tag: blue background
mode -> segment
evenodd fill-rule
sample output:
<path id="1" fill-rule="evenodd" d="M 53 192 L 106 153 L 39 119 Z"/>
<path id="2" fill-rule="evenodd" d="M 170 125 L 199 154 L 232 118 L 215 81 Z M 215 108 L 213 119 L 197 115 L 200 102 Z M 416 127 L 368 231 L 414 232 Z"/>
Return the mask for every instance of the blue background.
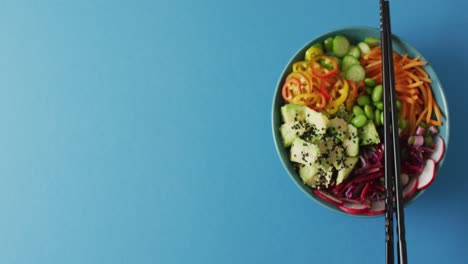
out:
<path id="1" fill-rule="evenodd" d="M 349 217 L 326 210 L 305 196 L 289 178 L 275 151 L 270 126 L 271 103 L 277 79 L 288 60 L 305 43 L 324 32 L 346 26 L 360 25 L 378 27 L 379 1 L 223 1 L 117 1 L 93 0 L 71 1 L 17 1 L 0 2 L 0 263 L 344 263 L 384 263 L 384 218 L 363 219 Z M 466 79 L 468 55 L 465 51 L 467 20 L 464 14 L 468 4 L 460 1 L 391 1 L 392 31 L 419 49 L 432 64 L 445 88 L 452 121 L 449 152 L 439 176 L 429 190 L 406 210 L 408 252 L 410 263 L 466 263 L 468 201 L 466 170 L 463 163 L 468 143 L 464 138 L 467 90 Z"/>

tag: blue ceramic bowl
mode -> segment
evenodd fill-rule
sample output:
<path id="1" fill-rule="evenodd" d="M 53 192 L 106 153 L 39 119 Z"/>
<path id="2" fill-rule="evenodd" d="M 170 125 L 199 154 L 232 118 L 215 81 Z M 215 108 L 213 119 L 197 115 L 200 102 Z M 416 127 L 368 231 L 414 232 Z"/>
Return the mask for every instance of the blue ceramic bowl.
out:
<path id="1" fill-rule="evenodd" d="M 303 60 L 306 50 L 313 44 L 319 42 L 323 43 L 326 38 L 335 36 L 341 34 L 349 38 L 351 43 L 357 43 L 361 41 L 366 37 L 375 37 L 380 38 L 380 32 L 378 28 L 364 27 L 350 27 L 332 31 L 317 37 L 302 47 L 290 60 L 284 69 L 278 81 L 273 100 L 272 111 L 272 126 L 274 142 L 279 156 L 288 174 L 301 190 L 314 201 L 333 211 L 349 215 L 335 206 L 318 197 L 313 193 L 313 189 L 303 183 L 297 172 L 295 171 L 289 158 L 289 150 L 283 147 L 279 128 L 282 123 L 280 109 L 285 103 L 281 93 L 282 86 L 287 76 L 291 71 L 293 63 Z M 444 124 L 439 129 L 439 134 L 445 139 L 446 150 L 443 159 L 437 164 L 437 172 L 443 164 L 447 151 L 449 140 L 449 114 L 446 100 L 442 86 L 437 76 L 429 62 L 424 68 L 433 81 L 431 85 L 434 96 L 444 116 Z M 406 53 L 411 57 L 420 56 L 422 61 L 427 61 L 421 53 L 408 43 L 397 36 L 393 35 L 392 40 L 394 51 L 400 54 Z M 405 202 L 405 206 L 413 202 L 423 194 L 424 190 L 417 192 L 411 199 Z M 371 216 L 361 215 L 364 217 L 369 217 Z"/>

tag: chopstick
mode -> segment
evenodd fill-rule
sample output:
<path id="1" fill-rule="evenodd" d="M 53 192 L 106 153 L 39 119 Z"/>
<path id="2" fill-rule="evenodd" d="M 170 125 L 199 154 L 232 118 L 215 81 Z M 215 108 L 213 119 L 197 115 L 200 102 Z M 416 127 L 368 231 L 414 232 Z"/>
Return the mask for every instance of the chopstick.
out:
<path id="1" fill-rule="evenodd" d="M 396 106 L 396 101 L 393 60 L 392 37 L 390 23 L 389 4 L 388 0 L 380 0 L 381 34 L 382 55 L 383 61 L 382 65 L 383 81 L 384 126 L 385 166 L 386 209 L 385 215 L 386 243 L 386 263 L 390 264 L 394 262 L 393 216 L 394 209 L 393 206 L 393 200 L 395 200 L 398 239 L 397 243 L 398 261 L 399 264 L 406 264 L 407 260 L 406 241 L 405 236 L 404 205 L 401 197 L 400 174 L 400 160 L 399 139 L 398 122 Z"/>

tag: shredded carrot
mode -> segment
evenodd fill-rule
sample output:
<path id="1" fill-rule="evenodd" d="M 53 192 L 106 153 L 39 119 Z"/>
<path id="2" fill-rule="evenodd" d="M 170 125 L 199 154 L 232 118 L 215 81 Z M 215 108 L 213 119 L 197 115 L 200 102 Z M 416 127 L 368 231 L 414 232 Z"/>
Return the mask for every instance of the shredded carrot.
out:
<path id="1" fill-rule="evenodd" d="M 436 103 L 434 106 L 434 110 L 437 121 L 437 124 L 433 124 L 437 126 L 438 126 L 442 125 L 442 117 L 439 106 Z"/>
<path id="2" fill-rule="evenodd" d="M 420 113 L 419 117 L 416 122 L 418 124 L 422 122 L 425 114 L 426 114 L 428 110 L 429 109 L 425 108 L 422 113 Z"/>
<path id="3" fill-rule="evenodd" d="M 416 71 L 417 71 L 423 75 L 424 77 L 429 78 L 428 74 L 424 71 L 425 70 L 420 67 L 415 67 Z"/>
<path id="4" fill-rule="evenodd" d="M 426 119 L 426 121 L 428 124 L 431 119 L 432 110 L 433 106 L 433 102 L 432 93 L 429 86 L 427 85 L 425 85 L 426 91 L 428 98 L 428 113 Z"/>
<path id="5" fill-rule="evenodd" d="M 405 53 L 402 57 L 401 61 L 399 62 L 403 65 L 405 63 L 408 58 L 408 55 L 406 54 Z"/>
<path id="6" fill-rule="evenodd" d="M 404 103 L 403 101 L 402 106 L 402 118 L 406 120 L 407 116 L 407 113 L 408 107 L 403 106 L 407 103 Z"/>
<path id="7" fill-rule="evenodd" d="M 418 81 L 418 82 L 413 83 L 407 86 L 409 88 L 414 88 L 418 87 L 424 83 L 422 81 Z"/>
<path id="8" fill-rule="evenodd" d="M 406 119 L 408 125 L 404 133 L 413 133 L 418 125 L 422 122 L 436 126 L 443 125 L 442 114 L 438 105 L 434 98 L 430 85 L 432 81 L 422 66 L 427 65 L 427 61 L 422 61 L 420 57 L 411 58 L 406 54 L 400 55 L 394 52 L 394 62 L 395 86 L 398 99 L 402 102 L 402 118 Z M 382 83 L 382 71 L 381 66 L 382 62 L 381 53 L 381 46 L 376 46 L 360 60 L 366 71 L 366 76 L 372 78 L 378 83 Z"/>
<path id="9" fill-rule="evenodd" d="M 408 69 L 416 66 L 422 66 L 427 64 L 427 62 L 423 61 L 414 61 L 416 62 L 412 62 L 403 66 L 402 68 L 404 69 Z"/>
<path id="10" fill-rule="evenodd" d="M 381 67 L 381 61 L 376 61 L 372 63 L 371 63 L 366 66 L 367 69 L 371 69 L 376 67 L 374 66 L 378 66 Z"/>

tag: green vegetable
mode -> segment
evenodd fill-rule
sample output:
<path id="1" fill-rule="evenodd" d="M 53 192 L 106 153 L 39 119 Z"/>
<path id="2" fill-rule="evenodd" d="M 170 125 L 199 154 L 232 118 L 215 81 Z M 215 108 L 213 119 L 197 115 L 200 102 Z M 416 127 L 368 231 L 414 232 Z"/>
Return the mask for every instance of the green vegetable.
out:
<path id="1" fill-rule="evenodd" d="M 348 176 L 354 168 L 355 164 L 358 162 L 359 158 L 357 157 L 347 157 L 345 161 L 344 168 L 338 171 L 338 173 L 336 183 L 337 185 L 343 182 Z"/>
<path id="2" fill-rule="evenodd" d="M 424 137 L 424 145 L 428 147 L 432 147 L 433 145 L 433 140 L 432 136 L 426 136 L 428 137 Z"/>
<path id="3" fill-rule="evenodd" d="M 427 136 L 431 136 L 432 134 L 432 133 L 429 129 L 425 129 L 424 134 L 425 138 Z"/>
<path id="4" fill-rule="evenodd" d="M 291 161 L 306 165 L 310 165 L 314 163 L 320 154 L 320 151 L 318 147 L 314 144 L 308 142 L 300 138 L 295 138 L 291 145 L 290 154 L 290 159 Z"/>
<path id="5" fill-rule="evenodd" d="M 380 142 L 380 139 L 374 123 L 372 120 L 368 120 L 366 125 L 365 125 L 359 129 L 360 145 L 372 145 Z"/>
<path id="6" fill-rule="evenodd" d="M 374 118 L 374 122 L 376 126 L 380 126 L 381 124 L 380 120 L 381 112 L 378 108 L 377 110 L 376 108 Z"/>
<path id="7" fill-rule="evenodd" d="M 380 117 L 380 122 L 383 126 L 384 124 L 384 113 L 382 110 Z"/>
<path id="8" fill-rule="evenodd" d="M 363 115 L 365 114 L 363 109 L 360 106 L 356 105 L 355 105 L 352 110 L 354 115 L 356 116 Z"/>
<path id="9" fill-rule="evenodd" d="M 360 64 L 359 60 L 354 57 L 350 55 L 345 55 L 347 56 L 343 57 L 341 67 L 342 72 L 346 72 L 352 65 L 358 65 Z"/>
<path id="10" fill-rule="evenodd" d="M 405 129 L 407 125 L 407 121 L 404 119 L 400 118 L 398 121 L 398 127 L 401 129 Z"/>
<path id="11" fill-rule="evenodd" d="M 365 105 L 364 110 L 366 116 L 369 120 L 373 120 L 374 118 L 374 111 L 371 105 Z"/>
<path id="12" fill-rule="evenodd" d="M 307 131 L 306 126 L 304 122 L 302 121 L 292 121 L 294 122 L 285 123 L 280 126 L 280 131 L 283 141 L 283 145 L 286 147 L 290 147 L 293 142 L 296 138 L 302 135 Z"/>
<path id="13" fill-rule="evenodd" d="M 356 58 L 357 59 L 361 58 L 360 57 L 361 52 L 360 51 L 358 47 L 353 45 L 352 44 L 349 48 L 348 55 L 350 55 Z"/>
<path id="14" fill-rule="evenodd" d="M 282 118 L 285 123 L 287 123 L 297 121 L 304 121 L 306 108 L 305 106 L 301 106 L 293 104 L 287 104 L 283 106 L 282 105 L 281 110 Z"/>
<path id="15" fill-rule="evenodd" d="M 396 100 L 396 106 L 399 112 L 400 111 L 402 110 L 402 104 L 400 100 Z"/>
<path id="16" fill-rule="evenodd" d="M 309 185 L 310 186 L 315 186 L 316 184 L 316 178 L 319 167 L 317 163 L 313 163 L 310 167 L 310 165 L 304 165 L 300 166 L 299 171 L 299 175 L 303 181 L 305 183 Z"/>
<path id="17" fill-rule="evenodd" d="M 377 109 L 382 110 L 383 110 L 383 102 L 378 102 L 373 104 L 375 105 Z"/>
<path id="18" fill-rule="evenodd" d="M 323 45 L 320 43 L 315 43 L 315 44 L 311 46 L 314 47 L 315 47 L 319 49 L 323 50 Z"/>
<path id="19" fill-rule="evenodd" d="M 357 156 L 359 153 L 359 141 L 358 132 L 357 128 L 350 124 L 348 124 L 347 127 L 347 132 L 348 136 L 343 140 L 343 145 L 346 150 L 346 154 L 349 156 Z"/>
<path id="20" fill-rule="evenodd" d="M 382 99 L 383 89 L 382 85 L 378 85 L 374 87 L 372 95 L 372 101 L 375 102 L 380 102 Z"/>
<path id="21" fill-rule="evenodd" d="M 378 45 L 380 43 L 380 39 L 379 38 L 371 37 L 366 37 L 364 40 L 364 42 L 370 46 L 370 47 L 374 47 Z"/>
<path id="22" fill-rule="evenodd" d="M 343 119 L 338 117 L 334 117 L 336 118 L 330 119 L 329 126 L 329 130 L 332 135 L 338 139 L 342 141 L 346 137 L 347 133 L 347 122 Z"/>
<path id="23" fill-rule="evenodd" d="M 356 82 L 356 83 L 361 81 L 364 80 L 365 76 L 365 71 L 363 67 L 359 64 L 357 64 L 349 67 L 347 71 L 345 73 L 345 77 L 348 81 L 349 80 Z"/>
<path id="24" fill-rule="evenodd" d="M 369 45 L 363 42 L 359 42 L 361 43 L 357 43 L 359 44 L 357 45 L 360 50 L 362 54 L 366 54 L 370 52 L 370 48 L 371 49 Z"/>
<path id="25" fill-rule="evenodd" d="M 348 53 L 350 44 L 348 39 L 344 36 L 342 35 L 338 35 L 334 37 L 333 42 L 333 47 L 332 45 L 333 53 L 338 57 L 342 57 L 346 55 Z"/>
<path id="26" fill-rule="evenodd" d="M 324 45 L 327 52 L 332 52 L 333 50 L 333 38 L 331 37 L 328 38 L 324 40 Z"/>
<path id="27" fill-rule="evenodd" d="M 367 124 L 367 119 L 365 115 L 358 115 L 360 116 L 355 116 L 355 117 L 351 119 L 351 124 L 357 128 L 360 128 Z"/>
<path id="28" fill-rule="evenodd" d="M 357 101 L 358 105 L 365 107 L 363 106 L 370 104 L 370 100 L 369 96 L 365 95 L 358 97 Z"/>
<path id="29" fill-rule="evenodd" d="M 373 91 L 372 87 L 366 87 L 366 94 L 368 95 L 372 95 L 372 91 Z"/>
<path id="30" fill-rule="evenodd" d="M 327 69 L 332 70 L 334 69 L 334 65 L 328 60 L 329 61 L 322 59 L 319 60 L 320 65 Z"/>
<path id="31" fill-rule="evenodd" d="M 366 85 L 370 87 L 374 87 L 376 85 L 376 81 L 374 79 L 370 78 L 366 78 L 364 81 Z"/>

